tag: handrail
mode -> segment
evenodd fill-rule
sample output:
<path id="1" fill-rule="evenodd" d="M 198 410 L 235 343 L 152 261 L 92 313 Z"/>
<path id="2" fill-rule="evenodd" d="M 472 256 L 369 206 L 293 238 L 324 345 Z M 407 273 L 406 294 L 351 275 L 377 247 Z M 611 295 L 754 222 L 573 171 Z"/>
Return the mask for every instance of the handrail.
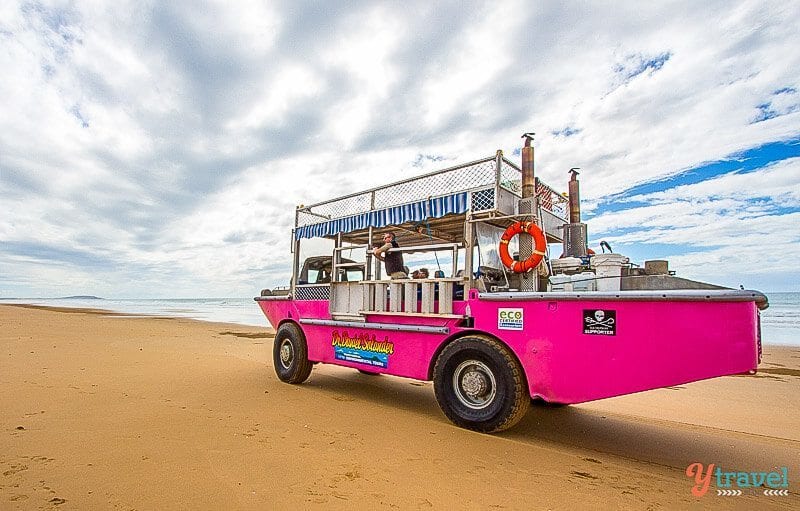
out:
<path id="1" fill-rule="evenodd" d="M 334 250 L 337 251 L 347 251 L 361 249 L 366 249 L 370 248 L 368 244 L 361 244 L 359 245 L 352 245 L 340 247 L 335 247 Z"/>
<path id="2" fill-rule="evenodd" d="M 351 245 L 344 247 L 334 247 L 333 252 L 331 271 L 332 281 L 339 282 L 339 269 L 344 268 L 362 268 L 365 276 L 367 272 L 367 261 L 361 262 L 344 263 L 340 262 L 341 252 L 346 251 L 369 249 L 369 244 L 363 244 L 361 245 Z"/>
<path id="3" fill-rule="evenodd" d="M 470 162 L 461 164 L 405 179 L 369 189 L 360 191 L 309 205 L 298 206 L 297 210 L 310 212 L 311 208 L 317 207 L 334 202 L 347 199 L 361 195 L 372 193 L 384 189 L 440 174 L 458 169 L 463 167 L 467 167 L 484 163 L 494 160 L 494 156 L 480 159 Z"/>
<path id="4" fill-rule="evenodd" d="M 679 301 L 702 302 L 755 302 L 759 309 L 763 310 L 769 307 L 768 299 L 763 293 L 753 290 L 731 290 L 727 289 L 715 290 L 648 290 L 557 292 L 522 292 L 480 293 L 478 296 L 480 300 L 499 302 L 514 301 L 588 301 L 592 300 L 615 301 Z"/>
<path id="5" fill-rule="evenodd" d="M 418 245 L 406 247 L 393 247 L 386 252 L 403 252 L 407 253 L 422 252 L 431 252 L 441 250 L 450 250 L 463 248 L 461 243 L 445 243 L 441 244 L 423 245 Z"/>
<path id="6" fill-rule="evenodd" d="M 352 281 L 351 283 L 372 284 L 406 283 L 412 282 L 415 283 L 429 283 L 452 282 L 457 283 L 466 281 L 467 277 L 441 277 L 439 278 L 417 279 L 407 278 L 409 279 L 397 279 L 375 280 Z"/>

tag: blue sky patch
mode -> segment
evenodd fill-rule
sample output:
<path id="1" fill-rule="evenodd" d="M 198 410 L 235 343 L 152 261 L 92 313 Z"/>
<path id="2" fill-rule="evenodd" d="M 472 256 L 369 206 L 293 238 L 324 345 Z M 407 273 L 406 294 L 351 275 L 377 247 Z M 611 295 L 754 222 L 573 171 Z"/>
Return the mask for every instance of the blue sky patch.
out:
<path id="1" fill-rule="evenodd" d="M 551 131 L 551 134 L 557 137 L 560 136 L 565 137 L 569 137 L 580 133 L 583 129 L 567 126 L 560 130 L 555 130 Z"/>
<path id="2" fill-rule="evenodd" d="M 792 140 L 770 143 L 735 154 L 726 159 L 707 163 L 664 179 L 641 184 L 633 187 L 621 193 L 605 197 L 594 211 L 587 213 L 587 217 L 597 216 L 601 214 L 629 209 L 636 205 L 645 205 L 644 203 L 628 200 L 632 197 L 660 192 L 680 186 L 696 184 L 723 175 L 733 173 L 748 173 L 759 170 L 768 165 L 786 159 L 800 156 L 800 138 Z"/>
<path id="3" fill-rule="evenodd" d="M 637 76 L 649 71 L 649 75 L 661 69 L 664 65 L 672 56 L 672 52 L 664 52 L 653 57 L 646 57 L 640 54 L 635 54 L 627 56 L 624 62 L 614 66 L 614 72 L 622 77 L 626 82 Z"/>
<path id="4" fill-rule="evenodd" d="M 781 116 L 789 114 L 800 110 L 800 98 L 792 97 L 796 95 L 797 91 L 791 87 L 785 87 L 775 91 L 772 95 L 770 100 L 756 106 L 758 112 L 751 124 L 761 122 Z"/>

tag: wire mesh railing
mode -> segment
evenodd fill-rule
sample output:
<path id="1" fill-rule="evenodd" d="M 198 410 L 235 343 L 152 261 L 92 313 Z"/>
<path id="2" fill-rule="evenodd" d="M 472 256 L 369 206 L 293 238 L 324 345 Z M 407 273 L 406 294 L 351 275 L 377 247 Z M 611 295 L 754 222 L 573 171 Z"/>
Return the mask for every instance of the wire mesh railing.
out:
<path id="1" fill-rule="evenodd" d="M 421 201 L 433 197 L 438 197 L 463 192 L 484 190 L 498 186 L 519 196 L 522 188 L 520 168 L 502 157 L 498 170 L 497 157 L 490 157 L 361 192 L 303 207 L 297 209 L 297 227 L 317 224 L 328 220 L 344 218 L 377 210 Z M 566 199 L 537 179 L 537 191 L 542 207 L 562 218 L 566 218 Z M 496 201 L 495 195 L 486 193 L 484 199 L 491 198 Z M 490 209 L 493 205 L 481 203 L 481 208 Z"/>
<path id="2" fill-rule="evenodd" d="M 490 160 L 422 176 L 416 179 L 387 186 L 374 191 L 375 201 L 375 209 L 379 209 L 422 200 L 434 196 L 441 196 L 475 189 L 494 182 L 495 170 L 495 162 Z"/>
<path id="3" fill-rule="evenodd" d="M 566 222 L 568 217 L 569 207 L 567 198 L 560 194 L 537 178 L 536 179 L 536 194 L 541 208 L 554 214 Z"/>

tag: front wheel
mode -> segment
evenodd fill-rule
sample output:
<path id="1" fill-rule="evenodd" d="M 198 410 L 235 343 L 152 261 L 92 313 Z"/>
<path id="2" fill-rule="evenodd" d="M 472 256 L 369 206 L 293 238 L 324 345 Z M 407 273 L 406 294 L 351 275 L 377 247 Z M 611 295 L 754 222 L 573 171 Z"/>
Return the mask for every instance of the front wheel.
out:
<path id="1" fill-rule="evenodd" d="M 305 337 L 301 329 L 295 323 L 284 323 L 277 329 L 273 347 L 273 362 L 277 376 L 282 382 L 297 384 L 304 382 L 310 375 L 312 368 L 312 364 L 308 359 L 308 350 Z"/>
<path id="2" fill-rule="evenodd" d="M 455 424 L 465 428 L 488 433 L 506 430 L 518 423 L 527 412 L 530 405 L 530 398 L 523 370 L 509 349 L 495 339 L 482 336 L 472 336 L 459 339 L 448 345 L 437 358 L 433 374 L 435 396 L 445 415 Z"/>

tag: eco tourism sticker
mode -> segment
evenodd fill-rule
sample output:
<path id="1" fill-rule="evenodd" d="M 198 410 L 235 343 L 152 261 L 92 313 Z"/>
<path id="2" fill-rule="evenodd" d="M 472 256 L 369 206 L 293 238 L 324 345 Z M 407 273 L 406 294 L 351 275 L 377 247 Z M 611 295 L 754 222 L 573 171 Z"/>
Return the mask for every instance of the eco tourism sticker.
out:
<path id="1" fill-rule="evenodd" d="M 500 308 L 498 311 L 498 329 L 513 330 L 523 330 L 524 317 L 522 308 Z"/>

